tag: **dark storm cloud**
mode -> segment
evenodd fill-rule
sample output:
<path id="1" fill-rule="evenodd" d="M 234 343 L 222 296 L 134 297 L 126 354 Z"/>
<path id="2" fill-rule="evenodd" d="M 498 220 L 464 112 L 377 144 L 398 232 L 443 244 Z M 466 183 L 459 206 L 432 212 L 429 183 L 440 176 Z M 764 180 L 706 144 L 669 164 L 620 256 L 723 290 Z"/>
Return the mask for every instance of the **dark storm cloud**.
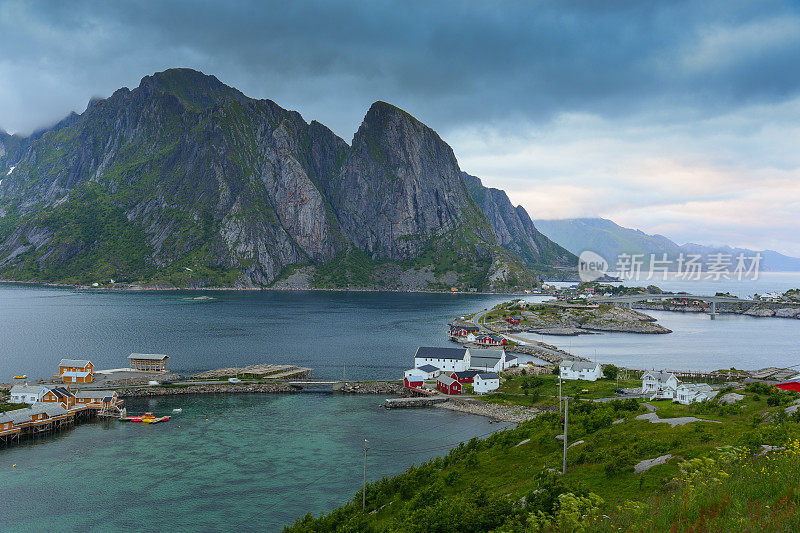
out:
<path id="1" fill-rule="evenodd" d="M 800 4 L 791 0 L 627 1 L 339 1 L 283 0 L 279 2 L 217 1 L 31 2 L 0 0 L 0 127 L 23 133 L 84 108 L 92 96 L 107 96 L 121 86 L 135 87 L 143 75 L 178 66 L 200 69 L 256 98 L 267 98 L 325 124 L 349 141 L 371 102 L 381 99 L 402 107 L 436 129 L 452 145 L 462 167 L 501 188 L 535 217 L 603 216 L 678 240 L 773 249 L 800 256 L 796 227 L 800 206 L 800 158 L 795 145 L 800 132 Z"/>
<path id="2" fill-rule="evenodd" d="M 388 100 L 418 115 L 435 128 L 447 130 L 468 123 L 513 119 L 543 121 L 563 112 L 588 112 L 610 117 L 649 112 L 711 115 L 748 102 L 795 96 L 800 88 L 800 27 L 795 3 L 775 1 L 753 2 L 426 2 L 377 0 L 361 2 L 20 2 L 0 2 L 0 127 L 26 131 L 82 107 L 92 95 L 107 95 L 120 86 L 135 86 L 143 75 L 174 66 L 189 66 L 211 73 L 253 97 L 269 98 L 329 125 L 348 139 L 368 105 L 376 99 Z"/>

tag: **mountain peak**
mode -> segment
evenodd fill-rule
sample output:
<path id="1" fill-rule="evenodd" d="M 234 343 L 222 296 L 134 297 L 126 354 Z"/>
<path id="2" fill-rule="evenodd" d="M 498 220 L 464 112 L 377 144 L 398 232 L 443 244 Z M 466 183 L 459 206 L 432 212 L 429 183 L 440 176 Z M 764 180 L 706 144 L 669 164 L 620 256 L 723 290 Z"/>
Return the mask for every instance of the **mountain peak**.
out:
<path id="1" fill-rule="evenodd" d="M 188 68 L 171 68 L 142 78 L 139 88 L 154 91 L 172 93 L 190 106 L 205 109 L 217 104 L 223 99 L 229 98 L 240 99 L 246 99 L 245 95 L 239 91 L 221 82 L 216 76 L 208 75 L 196 70 Z"/>

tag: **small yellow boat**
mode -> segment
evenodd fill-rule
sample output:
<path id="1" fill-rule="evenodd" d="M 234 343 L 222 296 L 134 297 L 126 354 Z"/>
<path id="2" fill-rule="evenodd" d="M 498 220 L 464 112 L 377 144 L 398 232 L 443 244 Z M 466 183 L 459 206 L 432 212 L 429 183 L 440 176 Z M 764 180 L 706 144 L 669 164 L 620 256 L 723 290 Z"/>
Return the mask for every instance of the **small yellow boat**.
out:
<path id="1" fill-rule="evenodd" d="M 13 379 L 26 379 L 27 377 L 27 375 L 18 375 L 13 377 L 15 378 Z"/>

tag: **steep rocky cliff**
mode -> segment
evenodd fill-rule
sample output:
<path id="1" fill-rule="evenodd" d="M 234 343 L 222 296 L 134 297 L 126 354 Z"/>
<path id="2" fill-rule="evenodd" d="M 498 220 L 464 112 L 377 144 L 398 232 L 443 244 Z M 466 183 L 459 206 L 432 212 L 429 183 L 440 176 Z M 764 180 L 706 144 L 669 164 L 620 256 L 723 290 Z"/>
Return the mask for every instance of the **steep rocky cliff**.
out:
<path id="1" fill-rule="evenodd" d="M 480 179 L 464 172 L 462 176 L 468 190 L 492 226 L 499 244 L 516 255 L 529 267 L 545 265 L 562 266 L 572 266 L 577 264 L 577 258 L 571 253 L 554 242 L 538 231 L 525 209 L 521 206 L 514 207 L 507 195 L 504 191 L 494 188 L 488 188 L 483 185 Z"/>
<path id="2" fill-rule="evenodd" d="M 319 122 L 306 123 L 298 113 L 283 109 L 270 100 L 253 100 L 211 76 L 187 69 L 173 69 L 144 78 L 135 90 L 119 89 L 110 98 L 93 100 L 82 115 L 73 114 L 51 128 L 27 137 L 0 135 L 0 276 L 9 279 L 86 283 L 137 282 L 178 286 L 268 286 L 302 269 L 306 285 L 410 288 L 441 287 L 453 284 L 496 288 L 534 282 L 520 262 L 550 261 L 553 257 L 523 253 L 491 224 L 468 192 L 452 150 L 435 132 L 400 109 L 380 101 L 372 105 L 350 146 Z"/>

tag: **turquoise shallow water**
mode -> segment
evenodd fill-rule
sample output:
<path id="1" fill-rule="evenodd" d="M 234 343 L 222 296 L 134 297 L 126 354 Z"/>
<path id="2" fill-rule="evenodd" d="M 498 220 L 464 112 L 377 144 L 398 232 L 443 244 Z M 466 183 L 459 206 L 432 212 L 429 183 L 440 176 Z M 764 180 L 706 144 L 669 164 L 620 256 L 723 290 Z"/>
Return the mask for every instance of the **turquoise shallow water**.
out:
<path id="1" fill-rule="evenodd" d="M 364 438 L 368 439 L 368 479 L 373 480 L 398 473 L 410 465 L 443 454 L 461 441 L 502 428 L 483 418 L 437 409 L 386 411 L 377 407 L 380 397 L 313 394 L 290 395 L 225 395 L 130 400 L 130 411 L 166 414 L 178 406 L 184 410 L 165 423 L 150 426 L 115 421 L 90 423 L 36 443 L 0 450 L 0 486 L 3 497 L 0 506 L 0 531 L 40 531 L 56 524 L 63 530 L 119 531 L 127 529 L 150 531 L 275 531 L 307 512 L 318 513 L 344 503 L 361 487 Z"/>

